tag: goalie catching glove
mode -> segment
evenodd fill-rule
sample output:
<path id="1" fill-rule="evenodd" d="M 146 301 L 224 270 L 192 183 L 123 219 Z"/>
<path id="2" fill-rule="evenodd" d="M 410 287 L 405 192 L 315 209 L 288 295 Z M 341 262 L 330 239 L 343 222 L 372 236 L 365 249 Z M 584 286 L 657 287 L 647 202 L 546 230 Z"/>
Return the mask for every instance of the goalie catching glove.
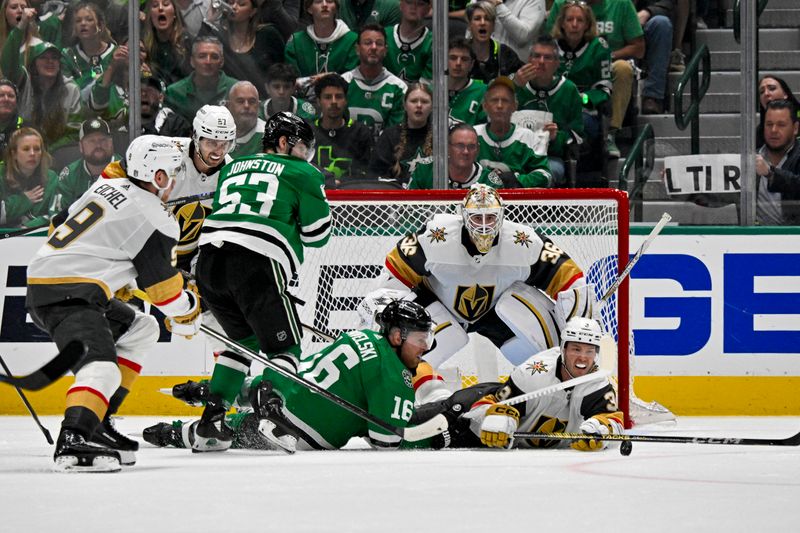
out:
<path id="1" fill-rule="evenodd" d="M 596 435 L 603 436 L 611 434 L 620 434 L 623 430 L 623 426 L 616 420 L 607 414 L 599 414 L 585 420 L 580 426 L 579 430 L 588 436 Z M 574 450 L 584 451 L 598 451 L 606 448 L 606 441 L 589 438 L 572 441 L 571 446 Z"/>
<path id="2" fill-rule="evenodd" d="M 198 333 L 201 323 L 201 312 L 200 297 L 197 286 L 193 281 L 189 281 L 183 293 L 189 298 L 189 309 L 183 314 L 175 316 L 166 316 L 165 323 L 167 329 L 174 334 L 180 335 L 189 339 Z"/>
<path id="3" fill-rule="evenodd" d="M 513 435 L 518 426 L 520 414 L 517 409 L 511 406 L 502 404 L 493 404 L 487 409 L 485 417 L 480 427 L 480 439 L 483 444 L 489 447 L 506 448 L 510 448 L 513 442 Z"/>

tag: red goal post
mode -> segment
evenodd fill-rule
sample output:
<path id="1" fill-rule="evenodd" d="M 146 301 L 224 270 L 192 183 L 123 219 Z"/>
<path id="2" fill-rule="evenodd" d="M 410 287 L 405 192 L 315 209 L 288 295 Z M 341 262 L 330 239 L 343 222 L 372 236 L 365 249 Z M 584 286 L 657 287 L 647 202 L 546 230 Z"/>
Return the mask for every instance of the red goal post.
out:
<path id="1" fill-rule="evenodd" d="M 359 326 L 355 309 L 359 300 L 375 286 L 374 281 L 383 268 L 385 256 L 404 235 L 415 231 L 434 214 L 444 212 L 457 213 L 466 192 L 458 190 L 409 191 L 401 190 L 335 190 L 326 192 L 331 205 L 333 227 L 330 242 L 322 249 L 306 249 L 304 262 L 300 270 L 299 283 L 293 290 L 305 304 L 299 308 L 302 322 L 332 336 Z M 627 262 L 629 253 L 629 206 L 627 193 L 614 189 L 516 189 L 499 191 L 506 206 L 506 219 L 525 224 L 548 236 L 583 268 L 587 281 L 595 284 L 596 298 L 600 298 L 613 283 Z M 601 313 L 603 329 L 617 342 L 618 354 L 616 367 L 620 409 L 626 414 L 626 425 L 630 425 L 630 362 L 633 352 L 629 323 L 628 283 L 627 278 L 608 300 Z M 320 349 L 325 344 L 321 338 L 305 332 L 303 345 L 304 351 Z"/>

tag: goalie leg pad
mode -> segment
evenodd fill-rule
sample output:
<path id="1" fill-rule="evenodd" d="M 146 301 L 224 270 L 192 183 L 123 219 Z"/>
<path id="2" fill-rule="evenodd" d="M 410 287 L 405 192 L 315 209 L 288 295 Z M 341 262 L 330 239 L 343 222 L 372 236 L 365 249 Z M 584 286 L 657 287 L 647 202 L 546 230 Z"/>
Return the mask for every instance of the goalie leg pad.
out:
<path id="1" fill-rule="evenodd" d="M 499 318 L 512 330 L 516 337 L 526 342 L 531 350 L 526 358 L 533 354 L 559 345 L 560 329 L 557 324 L 554 314 L 554 303 L 547 295 L 535 288 L 521 282 L 515 282 L 503 293 L 496 304 L 495 311 Z M 519 346 L 510 345 L 508 351 L 513 347 L 519 350 Z"/>
<path id="2" fill-rule="evenodd" d="M 437 368 L 451 357 L 469 342 L 468 334 L 460 324 L 441 302 L 436 301 L 426 307 L 431 316 L 436 328 L 434 334 L 434 343 L 432 349 L 423 356 L 425 361 L 429 363 L 433 368 Z"/>

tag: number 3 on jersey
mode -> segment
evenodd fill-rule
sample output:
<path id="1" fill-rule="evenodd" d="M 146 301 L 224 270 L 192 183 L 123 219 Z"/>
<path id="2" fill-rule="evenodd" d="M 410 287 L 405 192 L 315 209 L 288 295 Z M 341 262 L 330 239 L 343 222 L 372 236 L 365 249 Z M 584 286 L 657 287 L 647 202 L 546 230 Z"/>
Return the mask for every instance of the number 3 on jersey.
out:
<path id="1" fill-rule="evenodd" d="M 228 213 L 233 214 L 260 216 L 265 218 L 269 217 L 273 202 L 277 195 L 279 183 L 278 178 L 275 174 L 267 173 L 243 173 L 226 178 L 220 186 L 218 202 L 221 206 L 217 213 L 222 214 Z M 244 204 L 242 197 L 244 193 L 245 197 Z M 258 207 L 257 212 L 252 208 Z M 255 192 L 255 198 L 251 197 Z"/>

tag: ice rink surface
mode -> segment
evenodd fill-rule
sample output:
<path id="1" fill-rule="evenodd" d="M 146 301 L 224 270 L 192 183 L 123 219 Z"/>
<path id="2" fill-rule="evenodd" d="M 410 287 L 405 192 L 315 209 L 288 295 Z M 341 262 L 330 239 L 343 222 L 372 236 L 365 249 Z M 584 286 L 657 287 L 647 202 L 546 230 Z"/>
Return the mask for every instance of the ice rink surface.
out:
<path id="1" fill-rule="evenodd" d="M 29 417 L 0 417 L 0 531 L 11 532 L 331 532 L 452 532 L 485 531 L 510 533 L 560 531 L 584 532 L 675 531 L 777 532 L 800 531 L 800 447 L 775 447 L 634 443 L 632 456 L 622 457 L 615 448 L 591 454 L 567 450 L 381 452 L 370 450 L 360 441 L 352 441 L 344 451 L 300 452 L 291 457 L 274 452 L 235 450 L 219 454 L 193 454 L 186 450 L 153 448 L 145 442 L 137 455 L 137 464 L 115 474 L 59 474 L 51 471 L 53 451 Z M 673 426 L 642 426 L 637 432 L 697 436 L 764 437 L 784 438 L 800 431 L 800 417 L 760 418 L 682 418 Z M 142 429 L 160 420 L 152 417 L 128 417 L 117 420 L 118 430 L 140 439 Z M 43 422 L 56 438 L 60 417 L 43 417 Z"/>

